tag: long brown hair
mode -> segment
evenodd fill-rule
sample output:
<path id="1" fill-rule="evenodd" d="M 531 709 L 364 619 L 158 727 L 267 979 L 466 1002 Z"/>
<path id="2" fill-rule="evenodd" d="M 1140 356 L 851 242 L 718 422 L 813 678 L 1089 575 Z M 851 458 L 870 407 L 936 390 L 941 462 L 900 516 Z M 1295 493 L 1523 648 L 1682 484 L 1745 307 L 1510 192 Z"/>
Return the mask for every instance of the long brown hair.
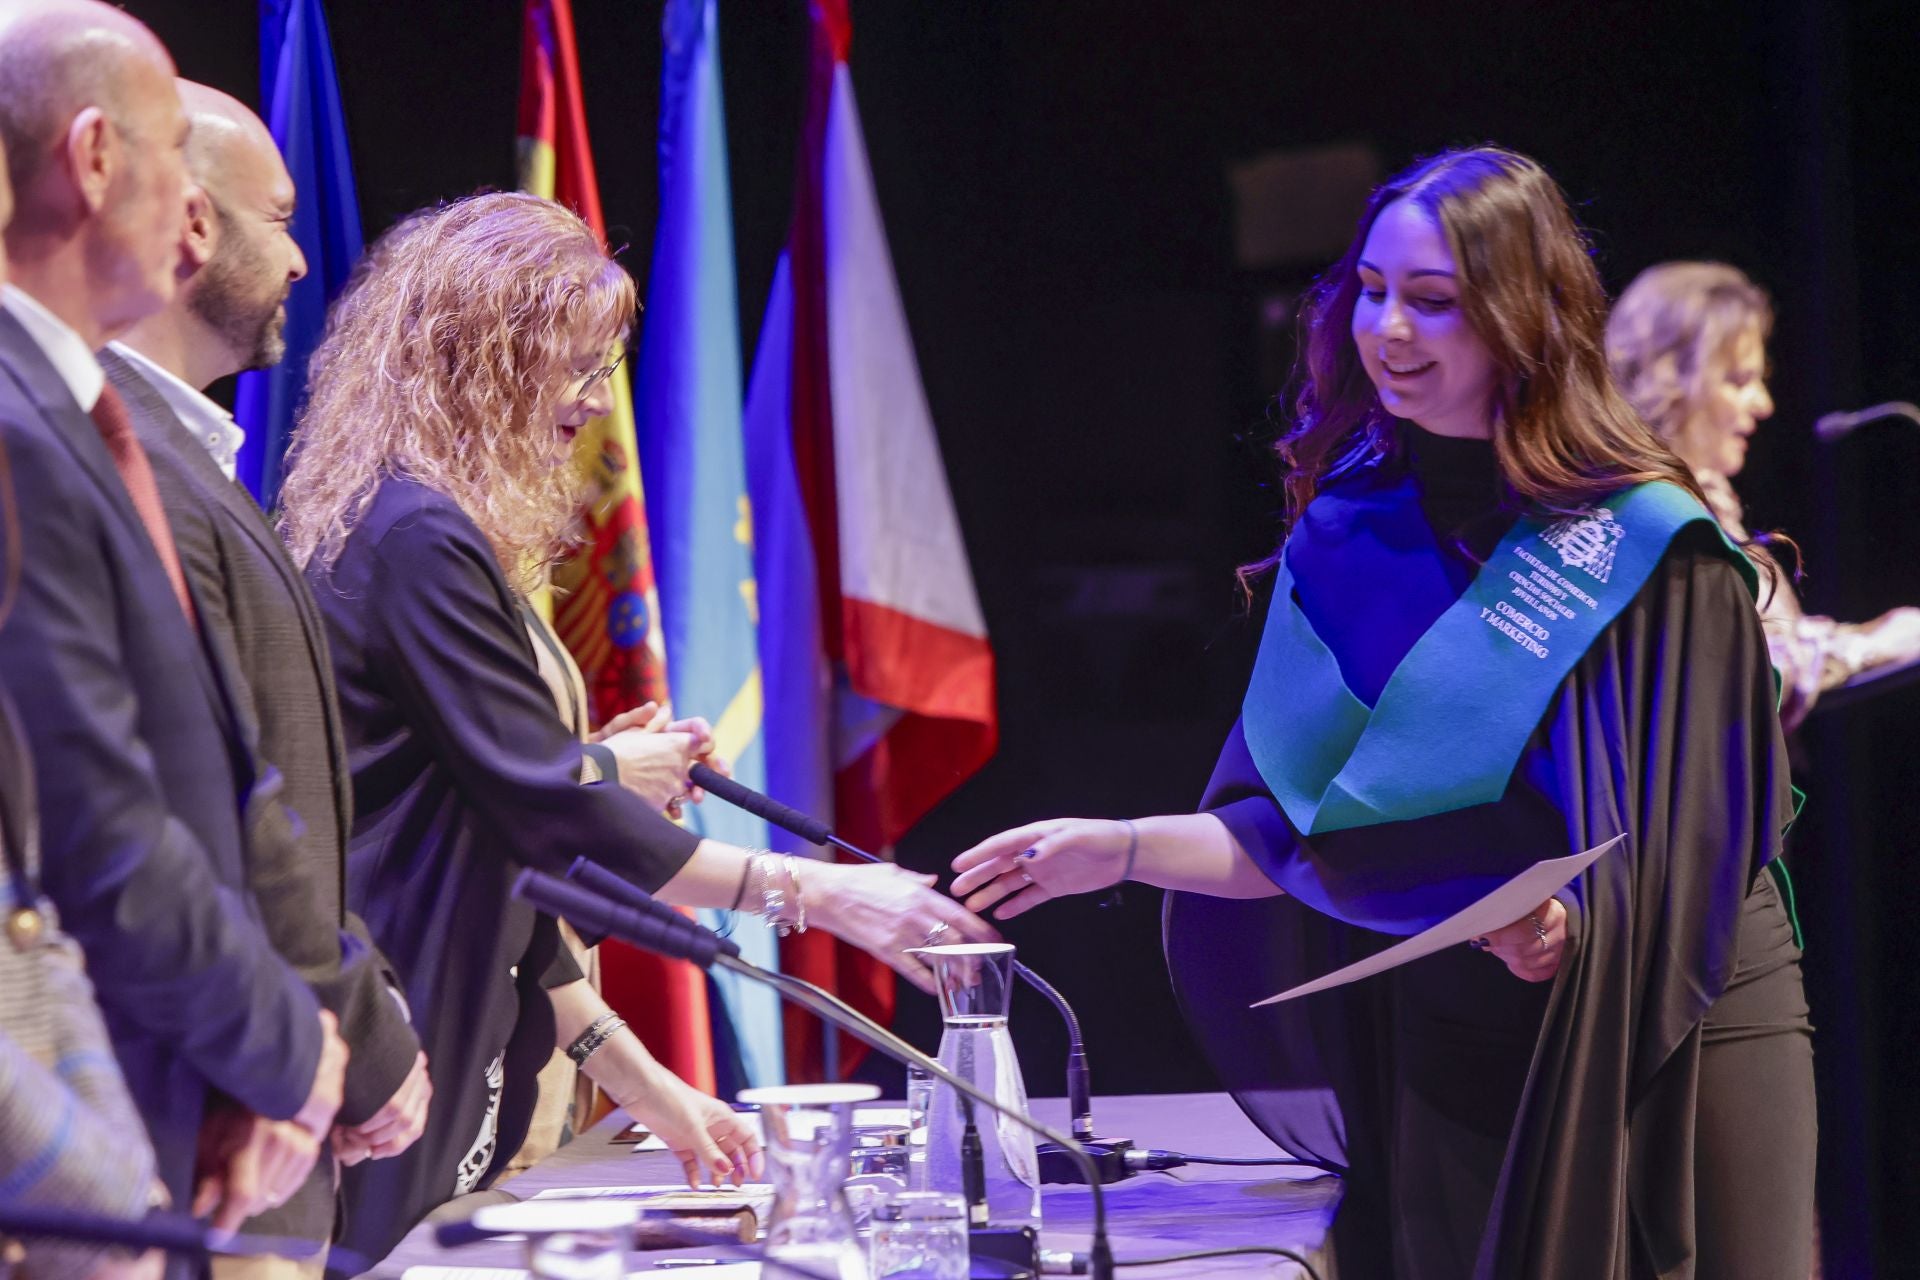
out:
<path id="1" fill-rule="evenodd" d="M 452 498 L 483 532 L 509 582 L 524 590 L 562 549 L 580 508 L 585 479 L 575 468 L 555 461 L 552 427 L 576 345 L 584 337 L 613 343 L 629 329 L 636 311 L 635 285 L 581 218 L 552 201 L 521 193 L 489 193 L 411 215 L 374 246 L 329 315 L 325 337 L 309 363 L 309 400 L 300 414 L 292 466 L 281 493 L 283 531 L 297 563 L 330 566 L 386 476 L 415 480 Z"/>
<path id="2" fill-rule="evenodd" d="M 1586 240 L 1557 184 L 1536 161 L 1505 149 L 1484 146 L 1445 152 L 1417 163 L 1376 189 L 1364 209 L 1347 253 L 1313 286 L 1302 309 L 1303 340 L 1292 426 L 1277 448 L 1289 471 L 1286 483 L 1288 517 L 1296 519 L 1326 480 L 1395 450 L 1398 430 L 1363 368 L 1350 329 L 1360 287 L 1357 264 L 1373 224 L 1387 205 L 1406 198 L 1425 211 L 1445 236 L 1456 261 L 1463 311 L 1499 369 L 1492 406 L 1494 449 L 1501 477 L 1516 504 L 1560 512 L 1577 509 L 1630 484 L 1663 479 L 1700 494 L 1688 469 L 1656 438 L 1618 391 L 1609 375 L 1604 346 L 1607 301 Z"/>

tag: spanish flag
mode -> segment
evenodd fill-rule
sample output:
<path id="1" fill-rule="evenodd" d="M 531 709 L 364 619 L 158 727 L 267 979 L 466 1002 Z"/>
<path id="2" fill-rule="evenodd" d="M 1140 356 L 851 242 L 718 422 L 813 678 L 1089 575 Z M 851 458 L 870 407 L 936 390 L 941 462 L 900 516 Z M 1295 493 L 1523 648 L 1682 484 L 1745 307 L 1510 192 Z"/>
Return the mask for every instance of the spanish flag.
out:
<path id="1" fill-rule="evenodd" d="M 645 701 L 668 702 L 664 649 L 638 457 L 628 368 L 623 362 L 612 378 L 614 412 L 583 429 L 575 445 L 589 467 L 597 492 L 587 516 L 587 543 L 576 558 L 554 569 L 554 627 L 583 671 L 595 724 Z M 605 228 L 584 111 L 570 0 L 526 0 L 518 136 L 519 182 L 522 190 L 557 200 L 576 211 L 604 240 Z M 609 942 L 602 950 L 605 995 L 659 1059 L 689 1083 L 710 1093 L 717 1086 L 705 978 L 696 968 Z"/>

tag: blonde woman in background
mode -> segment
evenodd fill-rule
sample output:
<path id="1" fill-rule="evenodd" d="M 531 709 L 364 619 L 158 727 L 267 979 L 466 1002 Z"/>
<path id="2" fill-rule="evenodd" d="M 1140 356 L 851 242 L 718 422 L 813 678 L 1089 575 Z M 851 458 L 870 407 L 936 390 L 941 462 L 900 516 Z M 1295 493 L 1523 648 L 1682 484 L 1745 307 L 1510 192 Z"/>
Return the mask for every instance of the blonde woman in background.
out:
<path id="1" fill-rule="evenodd" d="M 1766 345 L 1773 319 L 1769 296 L 1736 267 L 1714 262 L 1673 262 L 1652 267 L 1638 276 L 1616 303 L 1607 328 L 1607 354 L 1616 378 L 1636 409 L 1692 471 L 1716 519 L 1732 540 L 1749 544 L 1742 506 L 1730 482 L 1744 467 L 1750 437 L 1775 409 L 1765 381 L 1768 370 Z M 1860 625 L 1805 613 L 1785 573 L 1774 573 L 1760 603 L 1765 634 L 1783 685 L 1782 720 L 1789 732 L 1805 718 L 1820 694 L 1867 670 L 1920 656 L 1920 609 L 1902 606 Z M 1749 545 L 1750 554 L 1765 556 L 1762 548 Z"/>

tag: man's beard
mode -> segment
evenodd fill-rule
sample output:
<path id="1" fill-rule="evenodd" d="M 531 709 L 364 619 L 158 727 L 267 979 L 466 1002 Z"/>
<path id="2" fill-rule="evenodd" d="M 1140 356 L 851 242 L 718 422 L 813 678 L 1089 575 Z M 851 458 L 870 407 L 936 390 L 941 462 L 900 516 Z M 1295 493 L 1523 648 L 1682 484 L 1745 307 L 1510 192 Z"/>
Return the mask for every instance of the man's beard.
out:
<path id="1" fill-rule="evenodd" d="M 277 277 L 278 296 L 259 297 L 262 283 L 275 275 L 262 254 L 239 233 L 239 229 L 221 215 L 223 225 L 218 249 L 191 286 L 188 309 L 221 337 L 228 347 L 242 358 L 242 370 L 268 369 L 279 362 L 285 353 L 283 305 L 288 292 L 284 276 Z"/>

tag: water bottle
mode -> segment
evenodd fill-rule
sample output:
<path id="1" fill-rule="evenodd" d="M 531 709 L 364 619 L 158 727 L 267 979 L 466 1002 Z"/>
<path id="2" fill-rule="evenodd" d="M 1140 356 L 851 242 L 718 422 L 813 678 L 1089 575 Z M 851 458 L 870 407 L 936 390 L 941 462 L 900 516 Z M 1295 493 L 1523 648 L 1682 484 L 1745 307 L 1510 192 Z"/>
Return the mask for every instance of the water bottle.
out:
<path id="1" fill-rule="evenodd" d="M 943 1066 L 1013 1111 L 1027 1111 L 1026 1089 L 1007 1025 L 1015 954 L 1011 944 L 950 944 L 916 949 L 933 969 L 945 1024 L 938 1056 Z M 976 1104 L 972 1108 L 981 1155 L 988 1224 L 1008 1227 L 1039 1226 L 1041 1218 L 1040 1184 L 1033 1134 L 1023 1126 Z M 926 1150 L 927 1185 L 933 1191 L 965 1194 L 968 1190 L 963 1152 L 966 1109 L 952 1086 L 935 1082 Z"/>

